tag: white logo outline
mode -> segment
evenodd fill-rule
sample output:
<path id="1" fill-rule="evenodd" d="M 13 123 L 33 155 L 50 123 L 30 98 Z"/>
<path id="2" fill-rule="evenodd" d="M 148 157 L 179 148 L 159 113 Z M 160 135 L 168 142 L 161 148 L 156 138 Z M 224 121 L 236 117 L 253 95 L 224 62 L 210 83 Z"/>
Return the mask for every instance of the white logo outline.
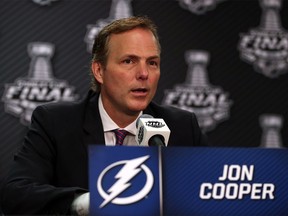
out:
<path id="1" fill-rule="evenodd" d="M 129 160 L 125 160 L 114 162 L 116 163 L 111 164 L 104 169 L 99 176 L 97 182 L 97 188 L 99 193 L 104 200 L 98 208 L 102 208 L 110 202 L 114 204 L 121 205 L 125 205 L 134 203 L 140 200 L 146 196 L 151 190 L 154 184 L 154 178 L 152 172 L 144 163 L 149 157 L 149 155 Z M 116 197 L 124 191 L 129 187 L 130 187 L 131 183 L 127 183 L 134 177 L 142 170 L 146 173 L 146 182 L 144 186 L 140 191 L 135 194 L 128 197 Z M 101 184 L 105 174 L 111 169 L 122 164 L 125 164 L 121 169 L 115 176 L 118 180 L 106 191 L 110 192 L 109 194 L 105 192 Z"/>

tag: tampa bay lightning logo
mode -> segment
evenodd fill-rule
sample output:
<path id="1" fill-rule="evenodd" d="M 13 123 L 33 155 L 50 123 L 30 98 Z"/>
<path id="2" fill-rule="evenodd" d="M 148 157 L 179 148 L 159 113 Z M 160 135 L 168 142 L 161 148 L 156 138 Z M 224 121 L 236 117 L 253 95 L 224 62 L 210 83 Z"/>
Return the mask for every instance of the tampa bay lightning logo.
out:
<path id="1" fill-rule="evenodd" d="M 109 203 L 120 205 L 125 205 L 134 203 L 140 200 L 146 196 L 151 190 L 154 183 L 154 179 L 153 175 L 151 171 L 144 163 L 149 157 L 148 155 L 140 157 L 134 159 L 118 161 L 110 165 L 103 170 L 99 176 L 97 183 L 97 188 L 99 193 L 104 200 L 98 208 L 102 208 Z M 122 192 L 126 190 L 130 187 L 132 183 L 130 183 L 132 179 L 140 173 L 140 172 L 144 172 L 146 176 L 146 181 L 142 189 L 134 194 L 127 197 L 120 196 Z M 115 179 L 117 179 L 113 185 L 106 192 L 103 188 L 102 184 L 104 176 L 115 167 L 122 166 L 119 172 L 115 175 Z"/>

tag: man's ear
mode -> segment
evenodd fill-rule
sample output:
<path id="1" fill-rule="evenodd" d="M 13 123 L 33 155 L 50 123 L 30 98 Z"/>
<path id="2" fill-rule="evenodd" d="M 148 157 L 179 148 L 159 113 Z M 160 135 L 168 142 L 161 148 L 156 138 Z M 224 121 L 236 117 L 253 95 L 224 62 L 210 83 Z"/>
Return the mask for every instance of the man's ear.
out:
<path id="1" fill-rule="evenodd" d="M 102 84 L 103 82 L 103 76 L 102 78 L 103 72 L 103 68 L 101 64 L 97 62 L 93 62 L 91 66 L 92 71 L 95 78 L 98 82 Z"/>

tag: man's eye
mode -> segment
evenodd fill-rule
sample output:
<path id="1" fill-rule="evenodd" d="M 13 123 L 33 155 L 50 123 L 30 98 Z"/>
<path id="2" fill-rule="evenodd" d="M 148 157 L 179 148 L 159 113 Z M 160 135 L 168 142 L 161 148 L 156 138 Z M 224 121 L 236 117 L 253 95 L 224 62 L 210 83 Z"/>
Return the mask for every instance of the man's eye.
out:
<path id="1" fill-rule="evenodd" d="M 157 66 L 159 64 L 155 61 L 151 61 L 148 63 L 152 66 Z"/>
<path id="2" fill-rule="evenodd" d="M 133 61 L 130 59 L 126 59 L 122 62 L 126 64 L 131 64 Z"/>

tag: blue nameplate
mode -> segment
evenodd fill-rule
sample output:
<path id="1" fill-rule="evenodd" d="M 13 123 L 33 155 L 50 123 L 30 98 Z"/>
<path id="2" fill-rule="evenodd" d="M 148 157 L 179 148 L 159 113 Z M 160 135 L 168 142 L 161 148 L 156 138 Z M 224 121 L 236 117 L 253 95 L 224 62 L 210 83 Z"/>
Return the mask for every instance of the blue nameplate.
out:
<path id="1" fill-rule="evenodd" d="M 189 215 L 193 216 L 204 215 L 230 215 L 238 216 L 245 215 L 288 215 L 288 149 L 236 148 L 198 148 L 176 147 L 161 148 L 153 147 L 106 147 L 92 144 L 89 148 L 89 164 L 90 210 L 91 215 L 139 215 Z"/>

